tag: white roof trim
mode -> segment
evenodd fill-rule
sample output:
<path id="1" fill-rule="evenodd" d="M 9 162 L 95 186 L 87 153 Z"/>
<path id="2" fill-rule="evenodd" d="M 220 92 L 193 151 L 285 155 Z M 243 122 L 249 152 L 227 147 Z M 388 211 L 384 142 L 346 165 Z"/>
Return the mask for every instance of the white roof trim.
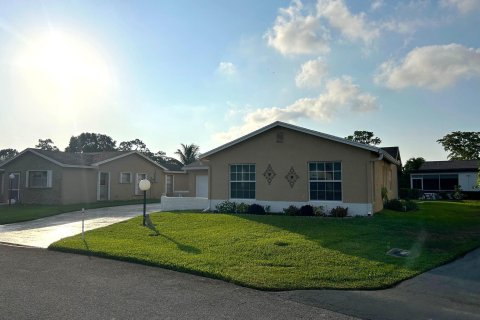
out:
<path id="1" fill-rule="evenodd" d="M 204 158 L 251 138 L 275 127 L 282 127 L 296 131 L 308 134 L 329 140 L 345 144 L 363 149 L 374 152 L 378 154 L 383 154 L 385 158 L 386 158 L 393 163 L 399 165 L 400 163 L 387 153 L 379 148 L 372 146 L 349 140 L 331 135 L 309 129 L 293 125 L 279 121 L 275 122 L 248 134 L 223 145 L 222 145 L 203 154 L 201 154 L 199 158 Z"/>

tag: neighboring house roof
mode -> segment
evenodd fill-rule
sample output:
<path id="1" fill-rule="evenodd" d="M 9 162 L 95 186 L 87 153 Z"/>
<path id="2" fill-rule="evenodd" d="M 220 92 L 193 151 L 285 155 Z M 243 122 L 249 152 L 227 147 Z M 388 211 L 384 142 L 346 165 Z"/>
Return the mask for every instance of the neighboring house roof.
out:
<path id="1" fill-rule="evenodd" d="M 381 149 L 388 153 L 390 155 L 395 159 L 401 162 L 401 159 L 399 147 L 395 146 L 396 147 L 382 147 Z"/>
<path id="2" fill-rule="evenodd" d="M 151 162 L 164 170 L 168 170 L 167 168 L 155 162 L 141 153 L 134 151 L 112 151 L 104 152 L 82 153 L 73 153 L 57 151 L 48 151 L 39 149 L 27 148 L 16 156 L 2 163 L 0 166 L 3 166 L 24 154 L 28 152 L 32 153 L 56 164 L 62 167 L 92 168 L 95 168 L 99 165 L 124 157 L 132 154 L 136 154 Z"/>
<path id="3" fill-rule="evenodd" d="M 208 169 L 209 167 L 200 160 L 198 160 L 190 164 L 183 166 L 182 170 L 199 170 Z"/>
<path id="4" fill-rule="evenodd" d="M 162 166 L 166 167 L 167 170 L 173 172 L 179 172 L 183 170 L 183 165 L 181 164 L 172 163 L 168 162 L 162 162 Z"/>
<path id="5" fill-rule="evenodd" d="M 279 121 L 276 122 L 261 128 L 237 139 L 211 150 L 205 153 L 200 155 L 201 160 L 202 159 L 235 145 L 253 137 L 269 130 L 276 127 L 281 127 L 299 132 L 308 134 L 325 139 L 352 146 L 367 150 L 384 156 L 388 160 L 396 165 L 400 165 L 400 161 L 391 156 L 388 152 L 383 150 L 380 148 L 365 144 L 349 140 L 331 135 L 316 131 L 293 125 Z"/>
<path id="6" fill-rule="evenodd" d="M 428 161 L 424 162 L 418 170 L 414 171 L 416 173 L 439 172 L 476 172 L 479 170 L 480 160 L 451 160 L 449 161 Z"/>

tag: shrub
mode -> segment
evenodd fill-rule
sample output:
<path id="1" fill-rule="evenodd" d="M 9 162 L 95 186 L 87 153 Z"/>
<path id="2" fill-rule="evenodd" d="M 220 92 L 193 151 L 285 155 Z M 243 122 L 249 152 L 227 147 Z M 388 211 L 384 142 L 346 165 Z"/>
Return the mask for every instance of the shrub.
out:
<path id="1" fill-rule="evenodd" d="M 460 186 L 456 185 L 454 187 L 454 192 L 452 196 L 455 200 L 462 200 L 463 198 L 462 190 Z"/>
<path id="2" fill-rule="evenodd" d="M 406 200 L 404 204 L 406 211 L 414 211 L 418 210 L 418 204 L 415 202 L 410 200 Z"/>
<path id="3" fill-rule="evenodd" d="M 330 212 L 330 216 L 335 217 L 342 217 L 342 218 L 347 216 L 348 214 L 348 207 L 344 207 L 338 206 L 336 208 L 332 208 Z"/>
<path id="4" fill-rule="evenodd" d="M 393 200 L 388 201 L 384 204 L 384 208 L 396 211 L 404 211 L 404 205 L 401 200 L 395 199 L 391 199 Z"/>
<path id="5" fill-rule="evenodd" d="M 245 203 L 238 203 L 240 204 L 236 204 L 236 212 L 239 213 L 248 213 L 249 211 L 249 205 Z"/>
<path id="6" fill-rule="evenodd" d="M 314 216 L 314 208 L 310 205 L 303 205 L 299 210 L 299 215 L 302 216 Z"/>
<path id="7" fill-rule="evenodd" d="M 387 203 L 389 201 L 388 194 L 388 189 L 386 187 L 382 187 L 381 190 L 381 195 L 383 202 L 383 203 Z"/>
<path id="8" fill-rule="evenodd" d="M 422 194 L 422 191 L 418 189 L 402 188 L 399 191 L 399 197 L 402 199 L 407 199 L 405 200 L 411 199 L 416 200 L 420 198 Z"/>
<path id="9" fill-rule="evenodd" d="M 266 213 L 270 213 L 271 210 L 271 206 L 269 205 L 268 205 L 264 206 L 264 208 Z"/>
<path id="10" fill-rule="evenodd" d="M 319 206 L 317 207 L 313 207 L 314 211 L 314 215 L 317 216 L 325 216 L 325 210 L 323 206 Z"/>
<path id="11" fill-rule="evenodd" d="M 295 205 L 291 205 L 287 208 L 285 208 L 284 207 L 283 212 L 285 215 L 293 216 L 298 215 L 299 211 L 298 207 L 294 206 Z"/>
<path id="12" fill-rule="evenodd" d="M 248 213 L 252 214 L 256 214 L 260 215 L 265 214 L 265 210 L 264 207 L 258 204 L 251 204 L 248 208 Z"/>
<path id="13" fill-rule="evenodd" d="M 220 203 L 215 206 L 216 210 L 221 213 L 235 213 L 236 211 L 236 204 L 235 202 L 231 202 L 227 200 L 224 201 Z"/>

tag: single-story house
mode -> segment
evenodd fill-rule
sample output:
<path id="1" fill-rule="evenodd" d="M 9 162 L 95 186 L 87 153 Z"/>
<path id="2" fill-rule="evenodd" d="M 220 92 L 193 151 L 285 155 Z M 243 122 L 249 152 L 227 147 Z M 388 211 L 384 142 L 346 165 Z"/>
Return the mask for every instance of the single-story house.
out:
<path id="1" fill-rule="evenodd" d="M 480 189 L 476 188 L 479 171 L 480 160 L 451 160 L 449 161 L 427 161 L 423 163 L 419 169 L 410 174 L 410 182 L 411 188 L 433 193 L 448 192 L 453 192 L 455 186 L 459 186 L 465 192 L 479 193 Z"/>
<path id="2" fill-rule="evenodd" d="M 195 207 L 197 203 L 213 210 L 216 204 L 226 200 L 270 206 L 271 211 L 281 211 L 290 205 L 300 206 L 306 204 L 314 206 L 323 206 L 327 210 L 337 206 L 348 207 L 350 215 L 368 215 L 383 209 L 382 188 L 387 189 L 389 199 L 398 198 L 398 171 L 401 166 L 399 148 L 393 147 L 388 150 L 348 140 L 338 137 L 281 122 L 275 122 L 271 124 L 201 155 L 199 161 L 184 167 L 187 174 L 188 198 L 178 198 L 162 197 L 162 205 L 165 210 L 179 208 L 186 209 Z"/>
<path id="3" fill-rule="evenodd" d="M 151 188 L 148 192 L 148 197 L 160 199 L 161 195 L 175 195 L 176 190 L 186 189 L 187 175 L 181 168 L 170 165 L 160 165 L 137 151 L 122 151 L 87 153 L 71 153 L 55 151 L 48 151 L 30 148 L 23 151 L 15 157 L 0 164 L 0 202 L 8 202 L 9 197 L 20 203 L 53 204 L 88 203 L 97 201 L 142 199 L 143 194 L 138 187 L 138 183 L 141 179 L 148 178 L 151 182 Z M 180 189 L 175 189 L 174 181 Z"/>

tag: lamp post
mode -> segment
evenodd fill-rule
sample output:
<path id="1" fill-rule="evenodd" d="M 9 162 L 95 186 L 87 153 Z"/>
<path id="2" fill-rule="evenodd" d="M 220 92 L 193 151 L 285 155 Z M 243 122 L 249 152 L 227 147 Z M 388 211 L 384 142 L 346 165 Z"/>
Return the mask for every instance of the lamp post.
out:
<path id="1" fill-rule="evenodd" d="M 10 185 L 9 192 L 9 205 L 11 205 L 12 196 L 12 192 L 13 180 L 15 177 L 15 176 L 12 172 L 9 176 L 9 187 Z"/>
<path id="2" fill-rule="evenodd" d="M 150 181 L 148 179 L 144 179 L 139 182 L 139 188 L 144 194 L 143 214 L 143 226 L 147 225 L 146 224 L 146 192 L 150 189 L 151 185 Z"/>

